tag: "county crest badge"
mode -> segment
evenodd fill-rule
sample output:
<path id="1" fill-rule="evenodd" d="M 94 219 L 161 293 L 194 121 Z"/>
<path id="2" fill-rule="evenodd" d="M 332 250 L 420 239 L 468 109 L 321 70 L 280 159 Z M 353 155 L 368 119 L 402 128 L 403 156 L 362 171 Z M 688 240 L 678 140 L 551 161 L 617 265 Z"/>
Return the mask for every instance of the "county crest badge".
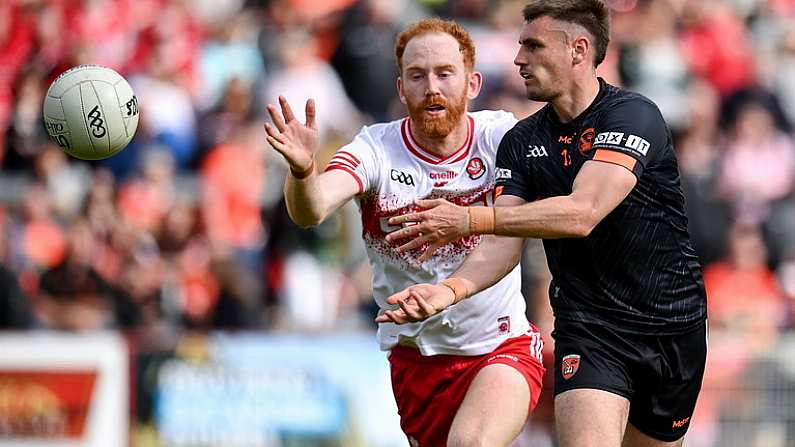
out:
<path id="1" fill-rule="evenodd" d="M 486 171 L 486 167 L 482 160 L 478 156 L 470 160 L 467 165 L 466 170 L 468 174 L 471 179 L 475 180 L 481 177 Z"/>
<path id="2" fill-rule="evenodd" d="M 571 354 L 563 357 L 561 367 L 562 377 L 567 380 L 571 378 L 578 370 L 580 363 L 580 355 L 576 354 Z"/>

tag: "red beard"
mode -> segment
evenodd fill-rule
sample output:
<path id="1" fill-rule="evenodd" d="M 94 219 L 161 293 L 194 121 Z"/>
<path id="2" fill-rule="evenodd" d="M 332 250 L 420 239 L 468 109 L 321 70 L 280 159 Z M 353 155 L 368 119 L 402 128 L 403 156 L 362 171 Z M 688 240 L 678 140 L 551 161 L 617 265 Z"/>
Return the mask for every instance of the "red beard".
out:
<path id="1" fill-rule="evenodd" d="M 412 104 L 409 100 L 407 103 L 409 114 L 412 120 L 425 137 L 433 139 L 445 137 L 450 134 L 466 111 L 467 101 L 466 90 L 459 97 L 451 102 L 439 95 L 428 97 L 419 104 Z M 425 109 L 434 104 L 443 106 L 446 112 L 443 116 L 435 117 L 430 117 L 425 115 Z"/>

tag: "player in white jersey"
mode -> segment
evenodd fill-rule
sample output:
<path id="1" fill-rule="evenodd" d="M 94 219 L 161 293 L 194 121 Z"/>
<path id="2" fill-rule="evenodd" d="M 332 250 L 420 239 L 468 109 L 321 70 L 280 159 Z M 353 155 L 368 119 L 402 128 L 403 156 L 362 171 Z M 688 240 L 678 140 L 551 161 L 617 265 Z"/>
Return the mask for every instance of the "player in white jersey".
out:
<path id="1" fill-rule="evenodd" d="M 474 235 L 440 247 L 430 259 L 420 258 L 422 251 L 398 253 L 399 243 L 386 241 L 386 235 L 402 227 L 389 226 L 389 218 L 430 206 L 442 198 L 461 205 L 493 205 L 496 150 L 503 136 L 517 121 L 512 114 L 500 111 L 467 112 L 467 101 L 476 97 L 482 84 L 481 74 L 474 71 L 474 45 L 465 30 L 455 23 L 431 18 L 414 24 L 398 36 L 396 54 L 400 71 L 398 90 L 402 102 L 408 106 L 409 118 L 364 127 L 352 142 L 339 149 L 322 174 L 316 172 L 313 160 L 316 148 L 315 107 L 312 99 L 306 103 L 306 125 L 297 122 L 286 100 L 280 96 L 281 115 L 272 104 L 267 107 L 274 124 L 266 124 L 267 140 L 289 162 L 291 171 L 284 189 L 290 217 L 301 226 L 316 225 L 349 199 L 357 200 L 363 221 L 363 236 L 374 273 L 373 294 L 383 313 L 396 308 L 385 303 L 388 296 L 415 283 L 439 282 L 455 271 L 482 238 Z M 390 351 L 392 382 L 403 429 L 413 446 L 507 446 L 518 435 L 539 397 L 543 372 L 541 357 L 543 343 L 537 330 L 526 320 L 518 267 L 489 289 L 422 322 L 398 325 L 390 321 L 379 323 L 378 338 L 382 350 Z M 475 215 L 470 224 L 479 225 Z"/>

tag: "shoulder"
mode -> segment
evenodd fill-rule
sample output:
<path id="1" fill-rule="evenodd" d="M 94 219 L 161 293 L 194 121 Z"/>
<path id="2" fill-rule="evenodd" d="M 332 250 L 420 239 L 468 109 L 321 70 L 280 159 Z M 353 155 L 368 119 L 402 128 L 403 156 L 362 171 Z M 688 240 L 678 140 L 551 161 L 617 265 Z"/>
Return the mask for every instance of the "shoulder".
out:
<path id="1" fill-rule="evenodd" d="M 502 110 L 481 110 L 468 113 L 472 117 L 476 124 L 487 126 L 495 125 L 495 124 L 507 122 L 511 122 L 515 123 L 517 120 L 513 113 Z"/>
<path id="2" fill-rule="evenodd" d="M 506 133 L 505 138 L 508 139 L 525 141 L 524 140 L 531 137 L 537 133 L 539 129 L 545 125 L 549 106 L 549 104 L 535 113 L 518 121 L 515 126 Z"/>
<path id="3" fill-rule="evenodd" d="M 406 120 L 406 118 L 402 118 L 393 121 L 376 123 L 363 126 L 359 133 L 359 135 L 367 137 L 376 140 L 392 137 L 400 134 L 402 126 Z"/>
<path id="4" fill-rule="evenodd" d="M 626 90 L 613 86 L 609 86 L 610 90 L 603 100 L 601 106 L 604 113 L 611 115 L 626 115 L 626 117 L 647 117 L 658 118 L 662 121 L 663 117 L 657 105 L 650 99 L 639 93 Z"/>

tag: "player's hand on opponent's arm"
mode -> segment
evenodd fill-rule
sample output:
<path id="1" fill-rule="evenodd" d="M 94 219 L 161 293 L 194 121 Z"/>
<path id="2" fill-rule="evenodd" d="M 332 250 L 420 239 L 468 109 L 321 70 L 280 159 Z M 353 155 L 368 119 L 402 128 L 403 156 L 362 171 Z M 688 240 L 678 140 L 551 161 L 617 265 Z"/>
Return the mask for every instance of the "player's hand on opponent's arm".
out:
<path id="1" fill-rule="evenodd" d="M 374 320 L 379 323 L 392 322 L 398 324 L 421 321 L 444 310 L 455 302 L 455 294 L 449 287 L 441 284 L 418 284 L 410 287 L 387 298 L 387 303 L 393 305 L 399 305 L 398 309 L 385 311 Z"/>
<path id="2" fill-rule="evenodd" d="M 268 104 L 267 109 L 273 123 L 265 123 L 266 139 L 271 146 L 284 157 L 288 163 L 293 174 L 298 177 L 309 175 L 314 168 L 314 155 L 317 150 L 318 135 L 315 104 L 313 98 L 307 101 L 305 107 L 306 123 L 302 124 L 296 119 L 288 102 L 283 96 L 279 96 L 281 114 L 277 111 L 274 105 Z"/>
<path id="3" fill-rule="evenodd" d="M 415 204 L 426 210 L 393 217 L 389 221 L 389 225 L 396 225 L 409 224 L 404 228 L 390 233 L 385 237 L 389 242 L 408 238 L 411 239 L 396 250 L 401 253 L 414 250 L 426 244 L 431 244 L 419 258 L 420 262 L 427 260 L 440 247 L 455 240 L 470 234 L 470 222 L 468 208 L 456 205 L 444 199 L 434 199 L 430 200 L 416 200 Z"/>

